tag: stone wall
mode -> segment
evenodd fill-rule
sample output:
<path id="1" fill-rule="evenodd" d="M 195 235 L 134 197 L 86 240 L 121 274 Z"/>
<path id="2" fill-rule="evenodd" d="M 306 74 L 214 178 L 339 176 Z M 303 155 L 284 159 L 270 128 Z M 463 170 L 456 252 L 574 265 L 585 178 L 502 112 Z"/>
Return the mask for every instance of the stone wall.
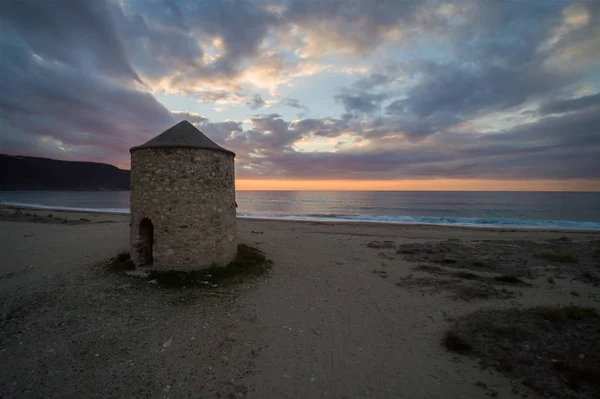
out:
<path id="1" fill-rule="evenodd" d="M 131 228 L 130 239 L 132 260 L 139 265 L 143 263 L 143 236 L 139 236 L 139 225 L 144 218 L 148 218 L 153 224 L 152 270 L 177 270 L 186 271 L 209 267 L 214 264 L 225 265 L 233 259 L 237 251 L 234 167 L 234 156 L 224 152 L 191 148 L 134 149 L 131 155 Z"/>

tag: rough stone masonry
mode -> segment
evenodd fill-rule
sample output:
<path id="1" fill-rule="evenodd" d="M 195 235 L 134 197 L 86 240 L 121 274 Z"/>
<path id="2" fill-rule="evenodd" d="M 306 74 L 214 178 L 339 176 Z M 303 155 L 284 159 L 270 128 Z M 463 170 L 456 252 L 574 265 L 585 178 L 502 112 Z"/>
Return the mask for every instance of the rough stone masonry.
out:
<path id="1" fill-rule="evenodd" d="M 153 145 L 153 141 L 166 134 L 169 130 L 147 143 L 131 149 L 131 244 L 131 256 L 137 266 L 145 265 L 154 270 L 169 270 L 188 271 L 218 265 L 226 265 L 235 257 L 237 249 L 236 236 L 236 216 L 234 170 L 234 154 L 210 142 L 216 148 L 202 148 L 195 142 L 186 135 L 200 133 L 202 139 L 210 140 L 189 123 L 184 135 L 176 135 Z M 190 132 L 190 126 L 195 132 Z"/>

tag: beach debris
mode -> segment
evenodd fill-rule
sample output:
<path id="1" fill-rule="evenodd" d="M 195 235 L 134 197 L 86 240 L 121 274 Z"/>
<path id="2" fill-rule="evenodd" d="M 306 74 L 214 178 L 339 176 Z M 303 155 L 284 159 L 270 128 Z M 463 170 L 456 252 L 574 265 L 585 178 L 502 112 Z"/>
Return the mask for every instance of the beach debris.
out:
<path id="1" fill-rule="evenodd" d="M 251 233 L 252 234 L 264 234 L 264 231 L 256 231 L 252 230 Z"/>
<path id="2" fill-rule="evenodd" d="M 217 286 L 217 284 L 213 284 L 208 281 L 204 280 L 200 280 L 202 281 L 198 281 L 202 284 L 209 286 L 213 288 L 216 288 Z"/>
<path id="3" fill-rule="evenodd" d="M 281 327 L 285 329 L 286 329 L 291 332 L 292 331 L 294 330 L 290 327 L 284 325 L 284 326 Z"/>
<path id="4" fill-rule="evenodd" d="M 137 269 L 135 270 L 129 270 L 124 272 L 126 275 L 134 277 L 146 278 L 149 276 L 149 272 L 146 270 Z"/>
<path id="5" fill-rule="evenodd" d="M 228 341 L 232 341 L 232 342 L 237 340 L 238 338 L 238 334 L 234 332 L 230 332 L 226 337 L 227 342 Z"/>
<path id="6" fill-rule="evenodd" d="M 169 339 L 162 344 L 163 348 L 167 348 L 170 347 L 173 341 L 173 337 L 170 337 Z"/>
<path id="7" fill-rule="evenodd" d="M 158 281 L 155 279 L 151 279 L 153 280 L 149 280 L 148 283 L 151 284 L 158 284 Z"/>
<path id="8" fill-rule="evenodd" d="M 316 378 L 315 377 L 311 377 L 310 380 L 312 382 L 316 382 Z"/>

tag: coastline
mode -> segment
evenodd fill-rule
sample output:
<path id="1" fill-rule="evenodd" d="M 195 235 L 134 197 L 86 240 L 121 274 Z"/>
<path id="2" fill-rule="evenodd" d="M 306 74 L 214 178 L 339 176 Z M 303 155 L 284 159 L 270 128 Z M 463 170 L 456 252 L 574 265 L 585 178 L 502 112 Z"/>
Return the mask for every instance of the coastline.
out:
<path id="1" fill-rule="evenodd" d="M 356 224 L 368 226 L 370 225 L 377 226 L 385 225 L 396 226 L 406 226 L 442 228 L 474 230 L 483 230 L 513 232 L 518 232 L 575 233 L 589 234 L 600 233 L 600 229 L 561 228 L 551 227 L 511 226 L 494 226 L 451 224 L 419 223 L 405 223 L 390 221 L 380 221 L 337 219 L 319 218 L 307 219 L 288 217 L 271 217 L 241 216 L 237 215 L 237 220 L 244 220 L 267 221 L 283 222 L 304 223 L 314 224 L 316 223 L 333 224 Z M 0 209 L 17 210 L 46 211 L 59 212 L 65 214 L 99 214 L 129 216 L 129 211 L 117 211 L 81 208 L 72 208 L 56 206 L 37 205 L 25 204 L 10 204 L 0 203 Z"/>

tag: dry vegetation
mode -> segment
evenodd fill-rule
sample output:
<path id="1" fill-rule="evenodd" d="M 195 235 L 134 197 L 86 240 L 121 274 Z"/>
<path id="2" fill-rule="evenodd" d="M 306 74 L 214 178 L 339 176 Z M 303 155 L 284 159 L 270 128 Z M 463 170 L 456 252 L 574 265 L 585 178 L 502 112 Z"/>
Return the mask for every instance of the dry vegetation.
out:
<path id="1" fill-rule="evenodd" d="M 524 310 L 511 309 L 507 310 L 483 310 L 456 320 L 442 338 L 442 345 L 451 351 L 477 358 L 483 368 L 492 368 L 521 383 L 535 392 L 545 397 L 564 398 L 600 398 L 600 316 L 595 309 L 582 307 L 568 306 L 570 307 L 543 307 Z"/>
<path id="2" fill-rule="evenodd" d="M 201 270 L 188 272 L 170 271 L 150 271 L 146 279 L 164 288 L 188 288 L 199 287 L 203 288 L 210 287 L 214 288 L 225 285 L 241 281 L 244 277 L 251 276 L 257 276 L 269 271 L 272 265 L 272 261 L 268 260 L 265 256 L 263 252 L 256 248 L 243 244 L 239 244 L 237 254 L 234 260 L 224 267 L 216 266 Z M 109 271 L 120 273 L 130 271 L 136 269 L 128 253 L 123 253 L 109 261 L 105 268 Z"/>
<path id="3" fill-rule="evenodd" d="M 503 240 L 457 241 L 450 240 L 431 242 L 406 244 L 398 246 L 396 252 L 409 261 L 422 264 L 437 265 L 457 269 L 464 269 L 478 273 L 485 272 L 500 275 L 531 279 L 550 274 L 555 276 L 570 275 L 590 284 L 596 284 L 600 282 L 600 278 L 597 273 L 600 262 L 600 241 L 573 241 L 566 239 L 544 241 Z"/>

